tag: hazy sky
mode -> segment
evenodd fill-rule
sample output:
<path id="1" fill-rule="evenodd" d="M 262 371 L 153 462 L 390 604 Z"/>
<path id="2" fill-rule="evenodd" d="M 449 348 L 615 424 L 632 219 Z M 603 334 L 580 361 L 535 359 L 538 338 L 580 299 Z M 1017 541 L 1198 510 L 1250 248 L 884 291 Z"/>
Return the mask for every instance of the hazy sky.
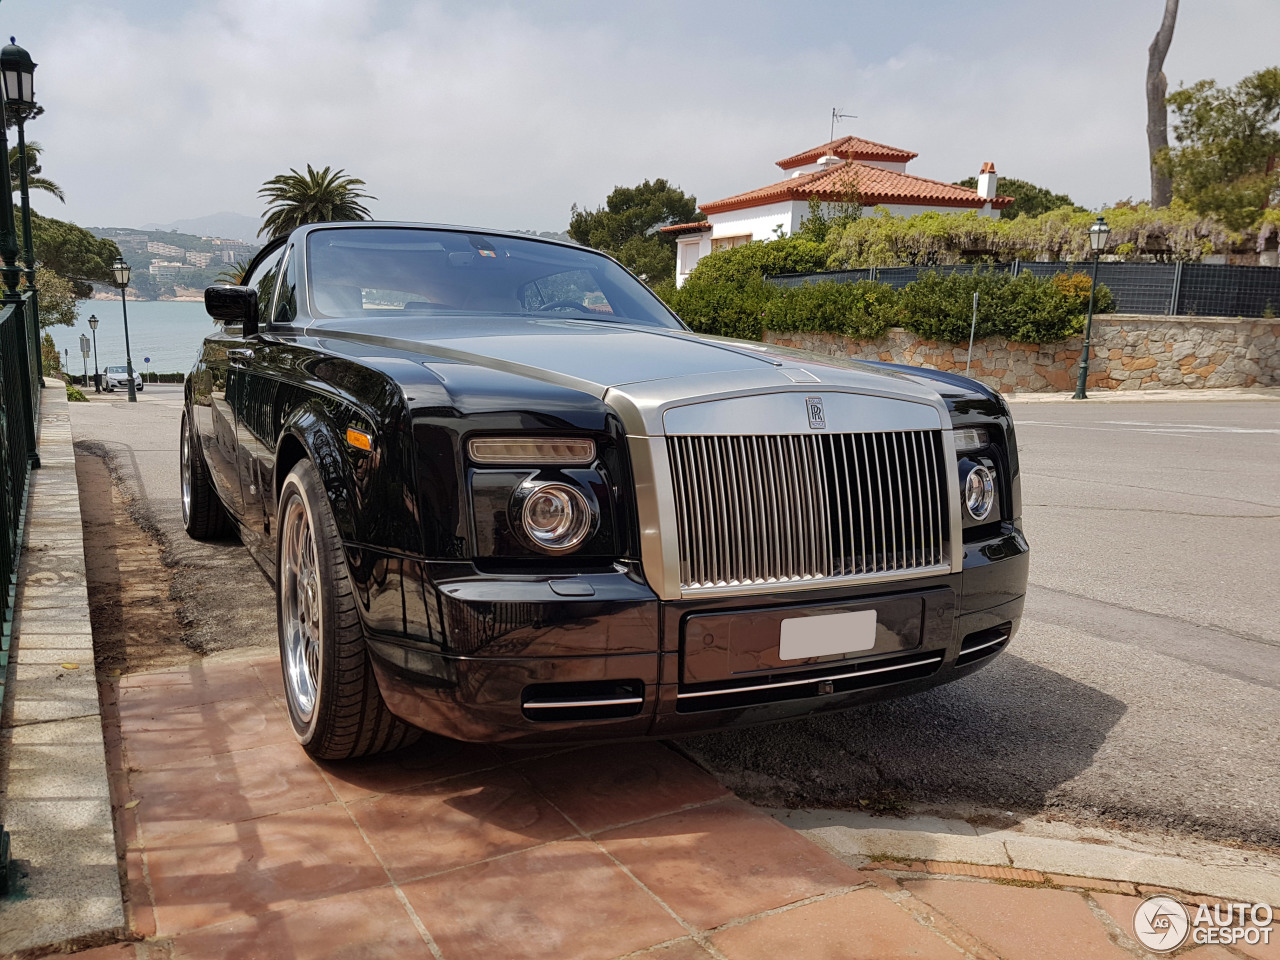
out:
<path id="1" fill-rule="evenodd" d="M 1143 72 L 1164 0 L 898 2 L 604 2 L 440 3 L 421 0 L 7 0 L 0 7 L 0 32 L 15 35 L 37 60 L 36 91 L 47 112 L 27 132 L 45 145 L 45 173 L 65 187 L 67 205 L 37 194 L 36 208 L 87 225 L 140 225 L 224 211 L 261 215 L 257 186 L 288 167 L 333 164 L 368 181 L 378 218 L 563 230 L 572 204 L 598 206 L 613 186 L 663 176 L 707 202 L 781 178 L 773 161 L 826 141 L 833 105 L 859 117 L 836 128 L 918 152 L 909 172 L 949 181 L 975 174 L 990 159 L 1001 174 L 1029 179 L 1092 207 L 1148 193 Z M 1227 84 L 1280 61 L 1278 0 L 1184 0 L 1166 68 L 1171 88 L 1209 76 Z"/>

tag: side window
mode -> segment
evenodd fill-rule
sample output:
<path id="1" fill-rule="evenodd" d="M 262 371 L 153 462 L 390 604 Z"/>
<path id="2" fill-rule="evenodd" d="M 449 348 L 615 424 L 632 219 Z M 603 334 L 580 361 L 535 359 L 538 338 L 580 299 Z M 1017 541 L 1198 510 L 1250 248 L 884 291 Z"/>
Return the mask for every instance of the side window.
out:
<path id="1" fill-rule="evenodd" d="M 282 253 L 278 250 L 257 266 L 249 278 L 245 281 L 245 285 L 256 289 L 258 294 L 259 321 L 260 325 L 266 325 L 270 320 L 270 309 Z"/>
<path id="2" fill-rule="evenodd" d="M 281 271 L 282 277 L 278 291 L 272 322 L 276 324 L 292 324 L 297 314 L 296 285 L 296 259 L 294 255 L 294 249 L 291 245 L 285 254 Z"/>

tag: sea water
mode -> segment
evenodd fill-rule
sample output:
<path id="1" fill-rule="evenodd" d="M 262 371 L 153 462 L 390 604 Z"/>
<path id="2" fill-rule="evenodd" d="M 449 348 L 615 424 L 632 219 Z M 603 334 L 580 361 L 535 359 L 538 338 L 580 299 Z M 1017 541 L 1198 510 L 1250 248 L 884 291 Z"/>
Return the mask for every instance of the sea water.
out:
<path id="1" fill-rule="evenodd" d="M 217 330 L 215 322 L 206 312 L 202 301 L 131 301 L 127 304 L 130 350 L 135 371 L 159 373 L 188 373 L 192 367 L 204 338 Z M 79 339 L 81 333 L 90 338 L 90 354 L 86 364 L 90 377 L 94 372 L 93 335 L 86 320 L 94 313 L 100 321 L 96 332 L 98 369 L 126 363 L 123 315 L 119 299 L 78 301 L 78 317 L 75 327 L 57 326 L 45 328 L 44 332 L 51 333 L 67 372 L 78 375 L 84 372 Z"/>

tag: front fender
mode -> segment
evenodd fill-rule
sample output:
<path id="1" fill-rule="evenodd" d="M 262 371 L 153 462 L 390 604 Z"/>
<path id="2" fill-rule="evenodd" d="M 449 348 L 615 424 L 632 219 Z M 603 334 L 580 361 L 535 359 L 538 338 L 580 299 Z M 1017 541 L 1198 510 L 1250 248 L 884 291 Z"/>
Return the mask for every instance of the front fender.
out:
<path id="1" fill-rule="evenodd" d="M 397 553 L 421 556 L 421 537 L 416 514 L 416 498 L 412 496 L 412 452 L 400 449 L 407 442 L 405 432 L 398 428 L 399 420 L 377 424 L 350 406 L 334 398 L 312 397 L 292 410 L 282 426 L 276 452 L 274 481 L 277 501 L 286 474 L 304 456 L 318 469 L 340 535 L 346 544 L 371 546 Z M 346 441 L 349 427 L 371 435 L 371 450 L 363 450 Z"/>

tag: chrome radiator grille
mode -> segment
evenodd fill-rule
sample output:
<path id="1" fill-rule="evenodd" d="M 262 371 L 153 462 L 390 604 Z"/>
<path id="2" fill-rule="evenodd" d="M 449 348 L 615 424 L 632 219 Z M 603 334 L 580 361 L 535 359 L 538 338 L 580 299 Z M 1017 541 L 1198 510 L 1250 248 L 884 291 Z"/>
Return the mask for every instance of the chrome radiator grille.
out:
<path id="1" fill-rule="evenodd" d="M 948 563 L 948 493 L 941 433 L 933 431 L 763 436 L 676 436 L 667 438 L 678 524 L 682 589 L 692 589 L 777 583 L 895 573 L 936 568 Z"/>

